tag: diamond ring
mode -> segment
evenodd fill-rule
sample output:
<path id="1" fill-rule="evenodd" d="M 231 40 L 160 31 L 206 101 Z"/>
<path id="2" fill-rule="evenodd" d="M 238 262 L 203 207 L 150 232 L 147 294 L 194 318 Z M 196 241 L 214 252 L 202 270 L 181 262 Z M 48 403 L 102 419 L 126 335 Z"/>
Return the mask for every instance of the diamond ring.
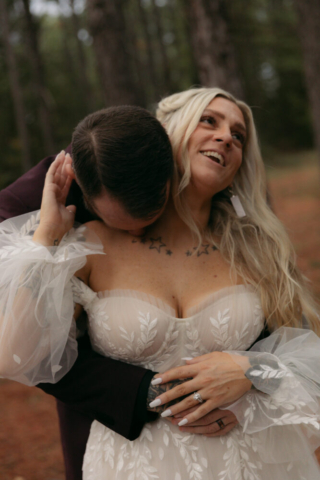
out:
<path id="1" fill-rule="evenodd" d="M 200 394 L 201 393 L 195 392 L 193 395 L 194 400 L 198 401 L 199 403 L 203 403 L 204 400 L 202 398 Z"/>

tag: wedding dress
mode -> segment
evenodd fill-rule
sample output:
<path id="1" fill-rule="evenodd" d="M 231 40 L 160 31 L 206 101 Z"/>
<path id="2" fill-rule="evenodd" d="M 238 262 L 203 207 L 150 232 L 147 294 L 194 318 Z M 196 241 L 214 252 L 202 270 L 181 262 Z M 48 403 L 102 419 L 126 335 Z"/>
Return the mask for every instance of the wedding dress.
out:
<path id="1" fill-rule="evenodd" d="M 47 248 L 33 242 L 30 236 L 36 227 L 38 220 L 36 215 L 7 221 L 0 225 L 0 313 L 0 375 L 31 385 L 43 380 L 57 382 L 71 367 L 76 357 L 74 322 L 72 318 L 74 302 L 82 304 L 88 314 L 88 326 L 92 347 L 101 354 L 159 372 L 184 363 L 181 358 L 200 355 L 214 351 L 227 351 L 233 354 L 236 362 L 239 354 L 254 358 L 252 376 L 258 390 L 252 390 L 228 408 L 236 414 L 240 424 L 224 436 L 213 438 L 181 432 L 164 418 L 145 425 L 138 439 L 130 442 L 95 420 L 92 425 L 83 464 L 83 476 L 84 480 L 284 480 L 320 480 L 320 471 L 313 452 L 320 444 L 320 340 L 312 331 L 289 328 L 281 328 L 246 352 L 262 331 L 264 318 L 258 293 L 252 286 L 241 285 L 225 288 L 210 295 L 199 304 L 188 310 L 186 318 L 177 318 L 174 310 L 163 301 L 145 293 L 131 290 L 116 290 L 96 293 L 73 275 L 85 263 L 87 255 L 103 253 L 101 246 L 84 226 L 70 232 L 57 247 Z"/>

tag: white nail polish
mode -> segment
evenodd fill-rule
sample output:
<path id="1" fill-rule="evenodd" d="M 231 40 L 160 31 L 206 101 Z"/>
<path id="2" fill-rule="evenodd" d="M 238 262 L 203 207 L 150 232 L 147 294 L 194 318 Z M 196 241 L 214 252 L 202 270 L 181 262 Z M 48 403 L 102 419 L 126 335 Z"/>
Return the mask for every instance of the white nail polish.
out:
<path id="1" fill-rule="evenodd" d="M 153 386 L 155 386 L 162 383 L 162 378 L 157 378 L 153 380 L 152 379 L 151 384 Z"/>
<path id="2" fill-rule="evenodd" d="M 192 360 L 194 358 L 190 357 L 184 357 L 180 359 L 184 361 Z"/>
<path id="3" fill-rule="evenodd" d="M 161 417 L 162 417 L 164 418 L 172 415 L 172 411 L 169 409 L 165 410 L 162 414 L 161 412 Z"/>
<path id="4" fill-rule="evenodd" d="M 161 400 L 159 399 L 157 399 L 153 401 L 149 404 L 150 409 L 151 408 L 153 408 L 158 406 L 161 405 Z"/>
<path id="5" fill-rule="evenodd" d="M 178 426 L 182 426 L 187 424 L 188 423 L 188 419 L 184 418 L 186 419 L 181 420 L 178 424 Z"/>

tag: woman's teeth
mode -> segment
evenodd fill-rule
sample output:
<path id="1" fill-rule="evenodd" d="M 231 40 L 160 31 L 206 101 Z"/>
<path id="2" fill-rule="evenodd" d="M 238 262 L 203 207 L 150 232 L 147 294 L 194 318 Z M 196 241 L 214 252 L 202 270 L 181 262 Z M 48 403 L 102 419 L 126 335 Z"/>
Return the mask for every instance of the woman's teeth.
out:
<path id="1" fill-rule="evenodd" d="M 222 156 L 216 152 L 212 151 L 205 151 L 201 153 L 208 157 L 212 157 L 217 159 L 219 161 L 220 165 L 224 166 L 224 160 Z"/>

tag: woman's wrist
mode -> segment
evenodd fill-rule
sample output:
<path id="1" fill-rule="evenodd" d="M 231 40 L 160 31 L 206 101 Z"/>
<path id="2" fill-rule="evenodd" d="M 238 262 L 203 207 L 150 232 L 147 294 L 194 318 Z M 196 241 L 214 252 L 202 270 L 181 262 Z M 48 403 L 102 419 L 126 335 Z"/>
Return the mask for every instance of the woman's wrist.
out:
<path id="1" fill-rule="evenodd" d="M 58 230 L 57 228 L 53 227 L 43 226 L 39 225 L 33 236 L 33 241 L 34 241 L 43 245 L 44 246 L 58 246 L 63 236 Z"/>

